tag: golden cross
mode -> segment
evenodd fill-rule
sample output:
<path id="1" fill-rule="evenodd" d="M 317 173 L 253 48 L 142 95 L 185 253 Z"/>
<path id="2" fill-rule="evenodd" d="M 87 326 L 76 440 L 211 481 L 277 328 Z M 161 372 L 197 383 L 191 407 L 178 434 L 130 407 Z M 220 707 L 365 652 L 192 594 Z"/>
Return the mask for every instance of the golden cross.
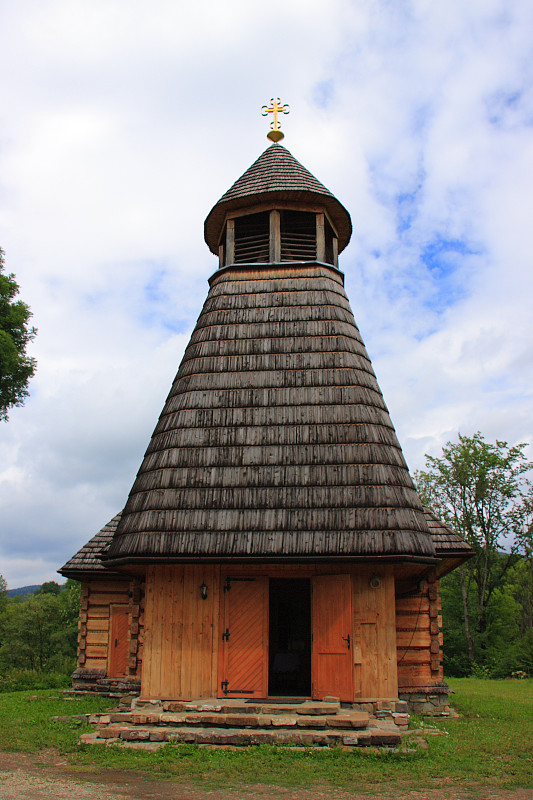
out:
<path id="1" fill-rule="evenodd" d="M 290 107 L 286 104 L 282 104 L 279 97 L 275 99 L 273 97 L 270 102 L 271 106 L 269 107 L 266 105 L 261 108 L 262 115 L 266 117 L 269 113 L 273 113 L 273 119 L 270 125 L 271 129 L 267 135 L 270 140 L 277 142 L 284 138 L 284 134 L 279 128 L 278 117 L 278 113 L 288 114 L 290 111 Z"/>

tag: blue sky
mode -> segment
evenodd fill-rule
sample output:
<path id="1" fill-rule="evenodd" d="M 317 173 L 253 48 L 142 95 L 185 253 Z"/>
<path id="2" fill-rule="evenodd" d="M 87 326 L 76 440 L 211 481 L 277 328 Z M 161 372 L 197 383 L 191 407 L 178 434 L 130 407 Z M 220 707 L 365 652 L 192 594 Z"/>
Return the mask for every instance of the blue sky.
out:
<path id="1" fill-rule="evenodd" d="M 0 241 L 39 331 L 31 350 L 39 365 L 28 402 L 0 427 L 0 569 L 11 587 L 53 579 L 57 568 L 123 506 L 217 265 L 203 241 L 203 221 L 213 204 L 266 147 L 268 124 L 259 109 L 275 95 L 291 105 L 291 114 L 282 118 L 286 146 L 351 212 L 355 235 L 340 259 L 351 303 L 411 469 L 457 434 L 481 430 L 487 438 L 531 442 L 533 358 L 531 318 L 533 230 L 530 207 L 533 178 L 533 7 L 529 0 L 412 1 L 272 0 L 267 6 L 237 0 L 182 3 L 166 0 L 132 4 L 122 0 L 25 0 L 0 6 Z"/>

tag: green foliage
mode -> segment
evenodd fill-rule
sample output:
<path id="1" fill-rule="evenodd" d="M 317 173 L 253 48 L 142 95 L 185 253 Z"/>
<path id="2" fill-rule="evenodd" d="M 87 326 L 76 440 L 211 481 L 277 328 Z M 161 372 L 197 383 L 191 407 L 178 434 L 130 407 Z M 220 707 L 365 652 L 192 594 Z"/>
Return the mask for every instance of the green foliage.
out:
<path id="1" fill-rule="evenodd" d="M 59 595 L 61 592 L 61 586 L 57 582 L 53 581 L 47 581 L 42 584 L 34 593 L 35 595 L 42 594 L 46 594 Z"/>
<path id="2" fill-rule="evenodd" d="M 20 291 L 13 274 L 4 274 L 4 253 L 0 248 L 0 420 L 8 420 L 8 409 L 22 404 L 28 395 L 28 384 L 36 369 L 36 360 L 26 354 L 26 347 L 36 334 L 36 330 L 28 324 L 32 314 L 27 304 L 15 299 Z"/>
<path id="3" fill-rule="evenodd" d="M 75 661 L 80 593 L 80 586 L 78 582 L 69 580 L 63 590 L 56 594 L 53 586 L 51 591 L 45 591 L 22 598 L 18 597 L 8 602 L 4 612 L 0 617 L 0 681 L 16 674 L 12 670 L 70 674 L 75 667 Z M 52 585 L 56 582 L 47 582 Z"/>
<path id="4" fill-rule="evenodd" d="M 3 576 L 0 573 L 0 615 L 4 611 L 7 603 L 7 584 Z"/>
<path id="5" fill-rule="evenodd" d="M 35 690 L 57 688 L 65 688 L 70 684 L 71 678 L 71 673 L 66 673 L 51 671 L 44 672 L 33 669 L 8 668 L 4 669 L 0 672 L 0 693 L 30 690 Z"/>
<path id="6" fill-rule="evenodd" d="M 533 465 L 525 457 L 523 443 L 512 447 L 502 440 L 489 444 L 479 432 L 470 437 L 459 434 L 457 443 L 447 442 L 440 458 L 426 456 L 426 470 L 414 473 L 421 500 L 473 547 L 474 557 L 442 581 L 445 654 L 445 673 L 459 676 L 468 674 L 504 676 L 530 662 L 528 632 L 533 626 L 533 495 L 530 474 Z"/>

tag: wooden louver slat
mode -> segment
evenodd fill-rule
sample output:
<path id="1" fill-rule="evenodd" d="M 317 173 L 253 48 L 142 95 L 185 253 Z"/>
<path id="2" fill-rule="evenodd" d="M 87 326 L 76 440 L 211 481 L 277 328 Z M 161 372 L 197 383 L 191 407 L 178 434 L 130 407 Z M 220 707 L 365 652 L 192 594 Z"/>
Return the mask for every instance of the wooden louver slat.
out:
<path id="1" fill-rule="evenodd" d="M 281 217 L 281 261 L 313 261 L 317 258 L 316 241 L 316 214 L 309 212 L 284 210 Z"/>
<path id="2" fill-rule="evenodd" d="M 235 263 L 264 263 L 269 261 L 269 216 L 268 211 L 235 219 L 235 250 L 234 259 Z"/>

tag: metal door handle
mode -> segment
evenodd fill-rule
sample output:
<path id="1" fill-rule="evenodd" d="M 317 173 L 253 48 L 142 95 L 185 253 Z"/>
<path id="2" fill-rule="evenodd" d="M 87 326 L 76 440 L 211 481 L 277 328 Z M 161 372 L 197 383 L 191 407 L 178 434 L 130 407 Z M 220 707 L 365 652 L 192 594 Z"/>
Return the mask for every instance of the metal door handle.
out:
<path id="1" fill-rule="evenodd" d="M 346 640 L 348 649 L 350 650 L 351 644 L 351 638 L 349 634 L 347 637 L 342 637 L 345 642 Z"/>

